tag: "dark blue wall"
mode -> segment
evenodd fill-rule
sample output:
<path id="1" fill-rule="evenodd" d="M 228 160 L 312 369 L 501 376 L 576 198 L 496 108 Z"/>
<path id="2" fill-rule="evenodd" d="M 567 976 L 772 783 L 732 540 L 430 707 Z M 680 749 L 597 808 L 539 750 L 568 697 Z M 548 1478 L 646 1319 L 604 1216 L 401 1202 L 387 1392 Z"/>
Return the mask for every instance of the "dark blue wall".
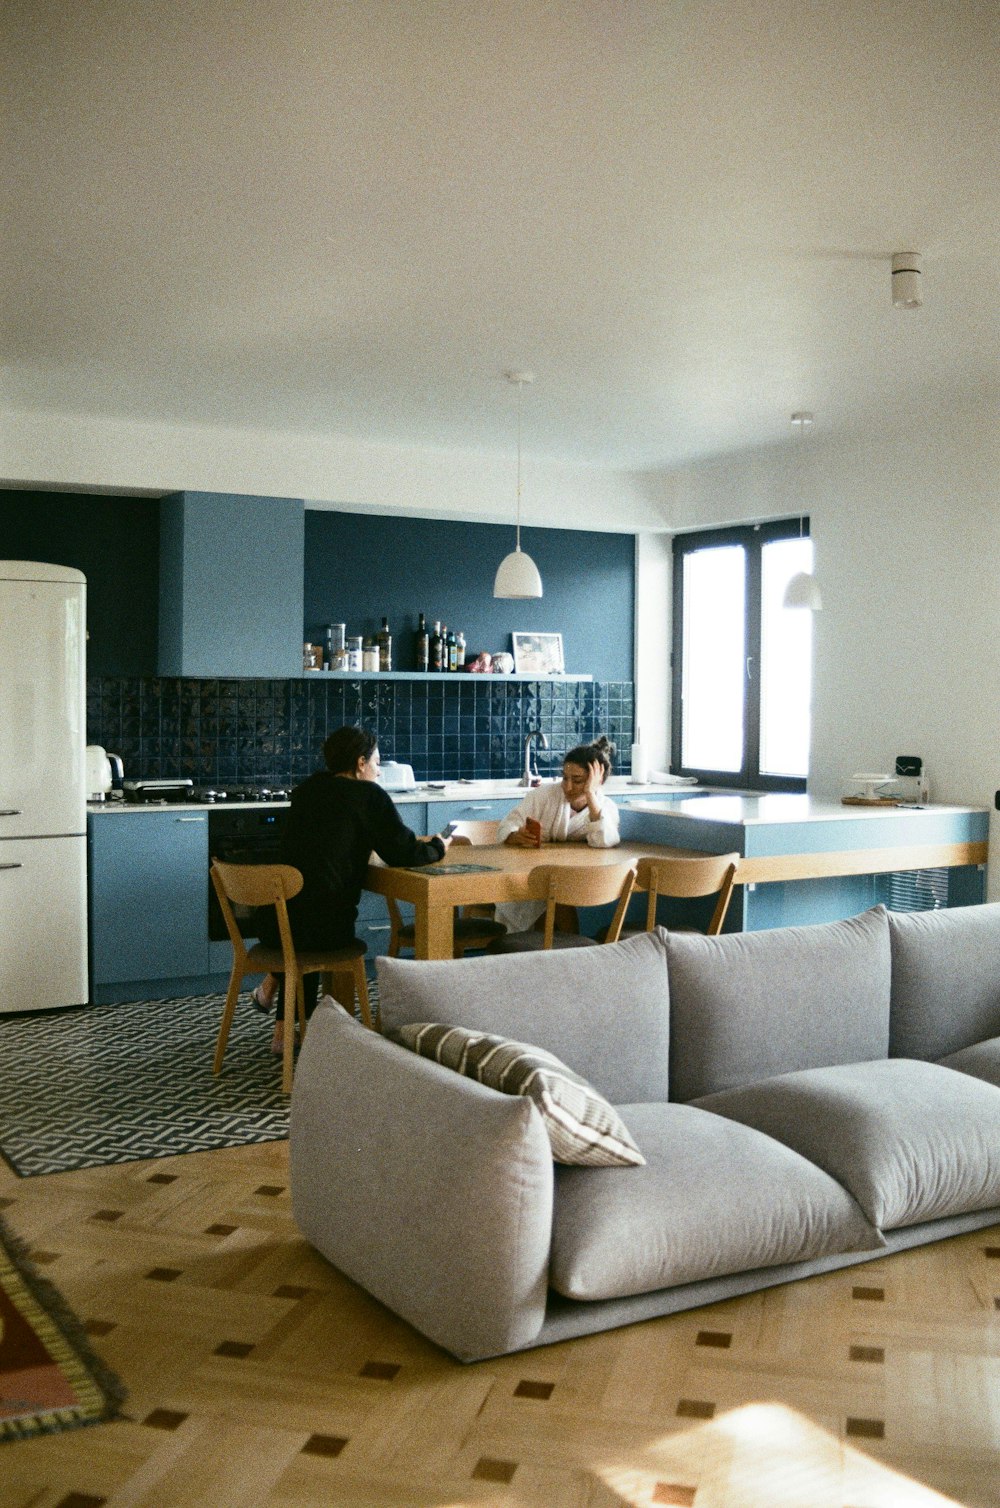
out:
<path id="1" fill-rule="evenodd" d="M 494 600 L 491 589 L 497 565 L 514 544 L 514 527 L 306 509 L 305 518 L 305 637 L 319 641 L 327 621 L 346 621 L 349 633 L 373 633 L 387 614 L 394 636 L 394 669 L 414 669 L 414 636 L 419 610 L 465 632 L 468 652 L 509 650 L 512 630 L 562 632 L 567 673 L 591 674 L 601 682 L 631 682 L 633 669 L 634 535 L 524 528 L 521 546 L 536 560 L 544 585 L 543 599 L 519 602 Z M 0 491 L 0 558 L 30 559 L 77 567 L 88 579 L 88 673 L 97 677 L 157 674 L 159 500 L 29 491 Z M 260 607 L 266 613 L 268 585 L 261 581 Z"/>
<path id="2" fill-rule="evenodd" d="M 414 669 L 414 638 L 419 611 L 465 633 L 468 652 L 509 650 L 512 630 L 562 632 L 567 673 L 592 674 L 598 681 L 631 681 L 633 672 L 634 535 L 565 530 L 522 529 L 521 546 L 537 562 L 545 590 L 541 600 L 507 601 L 492 598 L 493 579 L 500 560 L 515 547 L 514 527 L 306 509 L 305 637 L 320 643 L 326 622 L 346 622 L 348 634 L 374 634 L 384 613 L 394 634 L 394 670 Z"/>
<path id="3" fill-rule="evenodd" d="M 0 489 L 0 558 L 43 562 L 81 569 L 87 578 L 88 672 L 97 675 L 129 676 L 155 673 L 158 629 L 159 500 Z"/>

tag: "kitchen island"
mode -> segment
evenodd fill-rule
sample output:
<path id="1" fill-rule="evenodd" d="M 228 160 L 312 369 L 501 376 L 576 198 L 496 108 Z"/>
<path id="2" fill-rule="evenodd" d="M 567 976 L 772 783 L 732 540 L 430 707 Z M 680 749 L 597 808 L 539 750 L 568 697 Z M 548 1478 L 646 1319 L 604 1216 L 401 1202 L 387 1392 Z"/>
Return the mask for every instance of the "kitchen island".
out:
<path id="1" fill-rule="evenodd" d="M 737 875 L 738 891 L 727 919 L 726 930 L 758 930 L 777 926 L 840 919 L 882 902 L 896 909 L 920 909 L 981 903 L 985 898 L 985 868 L 988 851 L 989 812 L 986 808 L 944 804 L 921 807 L 845 805 L 796 794 L 757 794 L 692 790 L 667 797 L 635 789 L 619 798 L 622 839 L 717 853 L 736 851 L 742 856 Z"/>

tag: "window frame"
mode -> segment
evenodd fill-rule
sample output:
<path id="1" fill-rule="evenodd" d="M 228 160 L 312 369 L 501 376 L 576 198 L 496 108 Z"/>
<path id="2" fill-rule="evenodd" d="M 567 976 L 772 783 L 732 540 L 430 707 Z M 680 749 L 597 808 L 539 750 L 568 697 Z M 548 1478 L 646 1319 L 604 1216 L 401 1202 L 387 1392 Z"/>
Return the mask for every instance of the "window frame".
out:
<path id="1" fill-rule="evenodd" d="M 810 536 L 810 520 L 806 515 L 789 519 L 681 533 L 673 536 L 672 551 L 671 734 L 671 773 L 696 778 L 699 784 L 766 792 L 806 792 L 807 777 L 762 774 L 760 770 L 760 668 L 761 660 L 762 552 L 765 545 L 778 540 Z M 684 766 L 682 762 L 683 732 L 683 698 L 684 558 L 699 549 L 737 545 L 744 547 L 745 586 L 744 623 L 746 663 L 754 668 L 744 674 L 742 767 L 737 773 Z"/>

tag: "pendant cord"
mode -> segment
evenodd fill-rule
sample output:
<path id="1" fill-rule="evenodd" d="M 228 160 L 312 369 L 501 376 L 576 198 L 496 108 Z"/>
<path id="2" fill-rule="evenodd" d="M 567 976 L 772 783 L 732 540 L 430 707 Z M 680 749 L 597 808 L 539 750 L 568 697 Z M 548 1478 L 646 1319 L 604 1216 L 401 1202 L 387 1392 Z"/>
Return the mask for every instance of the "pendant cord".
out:
<path id="1" fill-rule="evenodd" d="M 516 551 L 520 552 L 520 522 L 521 500 L 521 404 L 523 384 L 518 381 L 517 388 L 518 393 L 517 414 L 517 483 L 516 506 Z"/>

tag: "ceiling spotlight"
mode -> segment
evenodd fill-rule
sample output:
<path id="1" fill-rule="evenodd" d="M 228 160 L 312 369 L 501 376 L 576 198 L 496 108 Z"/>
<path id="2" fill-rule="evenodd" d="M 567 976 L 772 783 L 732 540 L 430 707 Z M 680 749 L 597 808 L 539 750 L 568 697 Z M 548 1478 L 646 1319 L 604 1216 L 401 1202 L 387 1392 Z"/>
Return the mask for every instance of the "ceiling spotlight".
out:
<path id="1" fill-rule="evenodd" d="M 892 265 L 891 282 L 893 307 L 903 309 L 919 308 L 923 303 L 921 260 L 920 254 L 913 252 L 903 252 L 892 255 Z"/>

